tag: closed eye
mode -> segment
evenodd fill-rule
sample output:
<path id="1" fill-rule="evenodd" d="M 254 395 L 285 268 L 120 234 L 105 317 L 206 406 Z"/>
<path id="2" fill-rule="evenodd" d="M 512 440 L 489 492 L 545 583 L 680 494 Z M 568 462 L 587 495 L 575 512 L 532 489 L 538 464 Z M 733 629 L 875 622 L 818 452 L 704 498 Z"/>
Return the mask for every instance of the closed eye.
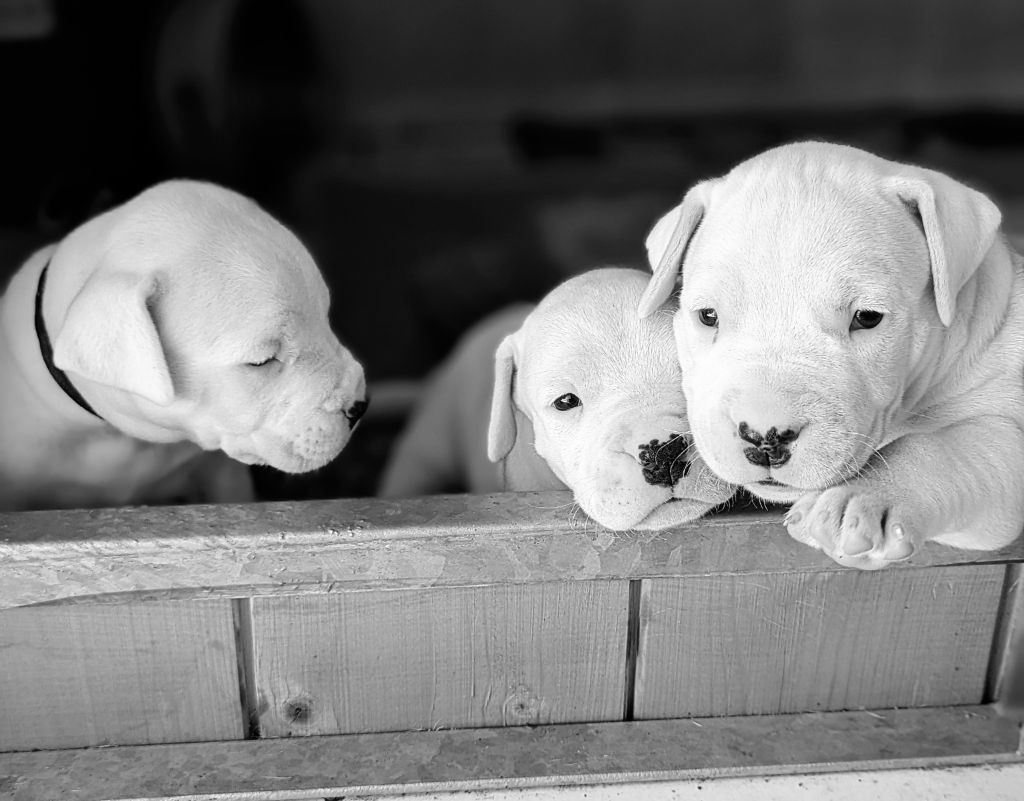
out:
<path id="1" fill-rule="evenodd" d="M 280 362 L 279 356 L 282 351 L 283 343 L 278 338 L 270 338 L 257 342 L 249 352 L 250 354 L 259 357 L 251 360 L 246 360 L 245 365 L 252 367 L 265 367 L 276 362 Z"/>

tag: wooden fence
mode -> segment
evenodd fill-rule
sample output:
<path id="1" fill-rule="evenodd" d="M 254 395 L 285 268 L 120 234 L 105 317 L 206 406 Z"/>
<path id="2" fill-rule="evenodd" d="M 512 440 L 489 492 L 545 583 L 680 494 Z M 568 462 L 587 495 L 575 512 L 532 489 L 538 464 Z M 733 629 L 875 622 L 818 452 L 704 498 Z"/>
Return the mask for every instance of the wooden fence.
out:
<path id="1" fill-rule="evenodd" d="M 972 764 L 1021 760 L 1018 720 L 1024 701 L 1024 540 L 992 553 L 962 552 L 929 543 L 910 563 L 873 573 L 850 571 L 788 538 L 776 513 L 724 513 L 669 532 L 616 534 L 597 527 L 575 511 L 566 492 L 424 498 L 400 503 L 370 500 L 0 514 L 0 798 L 139 798 L 294 799 L 417 790 L 521 786 L 895 765 Z"/>

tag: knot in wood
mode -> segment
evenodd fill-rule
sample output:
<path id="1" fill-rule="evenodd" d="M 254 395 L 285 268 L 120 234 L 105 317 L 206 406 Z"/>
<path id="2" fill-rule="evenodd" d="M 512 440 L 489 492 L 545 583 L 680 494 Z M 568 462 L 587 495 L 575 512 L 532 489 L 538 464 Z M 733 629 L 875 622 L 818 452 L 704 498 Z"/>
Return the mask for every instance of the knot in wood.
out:
<path id="1" fill-rule="evenodd" d="M 503 706 L 506 722 L 523 723 L 534 723 L 539 722 L 541 707 L 541 700 L 527 687 L 516 687 L 507 698 Z"/>
<path id="2" fill-rule="evenodd" d="M 290 722 L 304 724 L 310 722 L 313 716 L 313 703 L 311 698 L 303 696 L 286 701 L 284 705 L 284 713 L 286 717 Z"/>

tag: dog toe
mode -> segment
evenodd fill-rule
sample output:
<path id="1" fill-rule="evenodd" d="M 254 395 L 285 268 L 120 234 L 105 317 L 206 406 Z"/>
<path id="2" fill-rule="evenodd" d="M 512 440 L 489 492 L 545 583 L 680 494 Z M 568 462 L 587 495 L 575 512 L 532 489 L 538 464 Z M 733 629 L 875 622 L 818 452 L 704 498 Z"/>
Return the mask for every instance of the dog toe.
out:
<path id="1" fill-rule="evenodd" d="M 788 532 L 794 539 L 822 551 L 839 564 L 863 570 L 876 570 L 910 558 L 914 552 L 914 544 L 902 525 L 896 521 L 889 502 L 886 498 L 862 488 L 846 485 L 829 489 L 819 493 L 810 493 L 794 503 L 784 520 Z"/>
<path id="2" fill-rule="evenodd" d="M 913 542 L 901 524 L 894 521 L 893 511 L 885 499 L 866 492 L 851 498 L 844 516 L 843 525 L 844 529 L 836 555 L 841 563 L 867 570 L 881 569 L 891 564 L 909 559 L 915 551 Z"/>
<path id="3" fill-rule="evenodd" d="M 815 501 L 818 497 L 818 493 L 809 493 L 796 501 L 785 514 L 783 521 L 789 535 L 797 541 L 816 549 L 821 550 L 822 546 L 812 535 L 813 527 L 809 525 L 811 520 Z"/>
<path id="4" fill-rule="evenodd" d="M 897 523 L 890 526 L 886 534 L 884 556 L 890 562 L 904 561 L 912 557 L 915 551 L 915 546 L 912 538 L 908 535 L 903 526 Z"/>
<path id="5" fill-rule="evenodd" d="M 840 533 L 837 543 L 837 553 L 847 557 L 865 557 L 876 551 L 883 539 L 882 523 L 884 512 L 871 496 L 852 494 L 847 500 L 840 524 Z"/>

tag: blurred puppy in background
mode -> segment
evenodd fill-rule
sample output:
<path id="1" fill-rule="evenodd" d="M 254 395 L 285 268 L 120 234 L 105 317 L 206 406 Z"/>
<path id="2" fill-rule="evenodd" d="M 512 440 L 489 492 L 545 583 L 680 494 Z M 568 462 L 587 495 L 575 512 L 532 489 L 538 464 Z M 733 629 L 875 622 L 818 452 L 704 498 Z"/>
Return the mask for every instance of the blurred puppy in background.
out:
<path id="1" fill-rule="evenodd" d="M 253 494 L 246 464 L 267 464 L 287 472 L 305 472 L 325 465 L 340 452 L 366 406 L 363 369 L 333 335 L 328 322 L 328 289 L 311 257 L 296 237 L 251 200 L 214 184 L 174 180 L 154 186 L 128 202 L 81 225 L 60 242 L 35 253 L 12 278 L 0 307 L 0 509 L 89 507 L 184 500 L 218 502 L 251 500 Z"/>
<path id="2" fill-rule="evenodd" d="M 475 492 L 571 489 L 578 505 L 597 522 L 614 530 L 667 528 L 695 518 L 731 497 L 733 489 L 712 475 L 692 448 L 672 334 L 672 305 L 643 321 L 636 316 L 636 306 L 647 282 L 641 271 L 605 267 L 570 279 L 549 293 L 536 307 L 520 306 L 499 312 L 470 331 L 432 378 L 422 401 L 392 452 L 379 493 L 388 498 L 459 489 Z"/>

